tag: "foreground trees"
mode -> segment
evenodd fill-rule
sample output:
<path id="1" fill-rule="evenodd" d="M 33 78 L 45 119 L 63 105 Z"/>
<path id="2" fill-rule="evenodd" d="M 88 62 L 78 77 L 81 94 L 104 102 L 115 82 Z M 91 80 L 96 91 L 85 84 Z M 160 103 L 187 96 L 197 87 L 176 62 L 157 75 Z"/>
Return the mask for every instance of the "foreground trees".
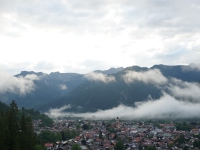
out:
<path id="1" fill-rule="evenodd" d="M 6 109 L 0 112 L 0 130 L 1 128 L 0 137 L 0 145 L 1 149 L 8 150 L 36 150 L 37 140 L 36 141 L 36 136 L 33 130 L 32 121 L 32 119 L 28 117 L 25 117 L 24 113 L 21 115 L 19 115 L 19 110 L 14 100 L 13 100 L 9 107 Z"/>
<path id="2" fill-rule="evenodd" d="M 72 147 L 72 150 L 81 150 L 81 148 L 78 144 L 74 144 Z"/>
<path id="3" fill-rule="evenodd" d="M 116 146 L 115 144 L 114 150 L 124 150 L 124 143 L 120 140 L 118 142 L 117 140 Z"/>
<path id="4" fill-rule="evenodd" d="M 38 135 L 38 139 L 40 142 L 41 143 L 48 143 L 46 142 L 54 143 L 58 141 L 61 141 L 62 140 L 62 136 L 61 133 L 58 132 L 56 133 L 46 130 L 44 131 L 43 131 Z"/>

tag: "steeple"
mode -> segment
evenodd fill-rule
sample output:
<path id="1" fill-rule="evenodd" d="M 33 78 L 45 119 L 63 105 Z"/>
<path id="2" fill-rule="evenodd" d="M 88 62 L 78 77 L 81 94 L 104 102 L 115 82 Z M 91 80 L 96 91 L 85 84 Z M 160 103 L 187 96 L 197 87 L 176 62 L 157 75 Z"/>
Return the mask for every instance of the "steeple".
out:
<path id="1" fill-rule="evenodd" d="M 116 127 L 119 128 L 120 127 L 119 118 L 118 116 L 116 119 Z"/>

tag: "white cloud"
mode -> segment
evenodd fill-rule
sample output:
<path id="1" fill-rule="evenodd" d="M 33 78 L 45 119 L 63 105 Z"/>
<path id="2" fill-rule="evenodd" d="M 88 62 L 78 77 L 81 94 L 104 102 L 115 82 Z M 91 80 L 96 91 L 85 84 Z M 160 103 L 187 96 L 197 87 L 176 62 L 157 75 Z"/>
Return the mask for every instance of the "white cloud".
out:
<path id="1" fill-rule="evenodd" d="M 141 81 L 147 83 L 160 84 L 164 84 L 168 81 L 166 77 L 164 77 L 160 71 L 161 70 L 155 69 L 151 70 L 150 70 L 142 72 L 128 71 L 127 71 L 125 75 L 122 76 L 125 82 L 128 84 L 132 83 L 137 80 L 137 81 Z"/>
<path id="2" fill-rule="evenodd" d="M 89 80 L 94 81 L 99 81 L 105 83 L 113 82 L 116 81 L 114 76 L 108 75 L 106 75 L 101 73 L 91 72 L 93 73 L 89 73 L 84 76 Z"/>
<path id="3" fill-rule="evenodd" d="M 24 79 L 29 80 L 40 80 L 40 79 L 37 75 L 33 74 L 29 74 L 28 76 L 27 74 L 24 78 Z"/>
<path id="4" fill-rule="evenodd" d="M 60 109 L 52 109 L 47 113 L 45 113 L 51 117 L 64 117 L 68 116 L 75 117 L 80 117 L 94 119 L 112 119 L 117 117 L 129 119 L 148 118 L 183 118 L 198 117 L 200 112 L 200 103 L 196 104 L 182 101 L 179 101 L 169 95 L 165 94 L 160 99 L 152 101 L 148 101 L 141 104 L 134 108 L 123 105 L 118 105 L 120 106 L 111 109 L 105 110 L 100 110 L 96 112 L 92 113 L 74 113 L 64 112 L 68 107 L 65 106 Z"/>
<path id="5" fill-rule="evenodd" d="M 68 89 L 66 85 L 64 84 L 60 85 L 59 86 L 62 91 L 63 90 L 67 90 Z"/>
<path id="6" fill-rule="evenodd" d="M 199 59 L 200 55 L 199 46 L 200 40 L 200 15 L 199 17 L 200 10 L 198 1 L 177 0 L 175 4 L 172 0 L 150 0 L 143 0 L 139 1 L 133 0 L 88 0 L 84 3 L 79 0 L 64 0 L 60 1 L 54 0 L 45 0 L 41 1 L 35 0 L 24 0 L 12 1 L 12 5 L 9 1 L 0 1 L 0 39 L 1 43 L 0 48 L 3 51 L 0 56 L 0 64 L 10 60 L 14 64 L 13 70 L 17 68 L 19 63 L 30 62 L 31 66 L 23 65 L 23 70 L 31 70 L 48 72 L 64 70 L 65 66 L 76 72 L 86 73 L 98 69 L 99 64 L 88 64 L 79 66 L 80 62 L 91 60 L 106 62 L 104 69 L 121 66 L 125 67 L 135 65 L 145 66 L 149 67 L 155 64 L 166 64 L 170 65 L 177 64 L 188 64 L 192 62 L 200 63 Z"/>
<path id="7" fill-rule="evenodd" d="M 51 117 L 65 117 L 63 115 L 65 114 L 61 115 L 61 113 L 70 108 L 72 107 L 70 105 L 66 105 L 60 108 L 54 109 L 50 109 L 48 113 L 45 113 Z"/>
<path id="8" fill-rule="evenodd" d="M 5 83 L 5 79 L 6 81 L 9 77 L 9 74 L 8 74 L 0 68 L 0 86 L 4 81 Z"/>
<path id="9" fill-rule="evenodd" d="M 171 79 L 171 82 L 169 86 L 168 85 L 168 89 L 173 96 L 179 98 L 183 99 L 184 100 L 195 101 L 200 102 L 200 84 L 196 83 L 184 82 L 180 80 L 176 79 L 172 78 L 174 79 Z"/>
<path id="10" fill-rule="evenodd" d="M 200 109 L 200 100 L 199 102 L 200 96 L 200 84 L 196 83 L 185 82 L 181 80 L 175 78 L 167 79 L 161 74 L 159 70 L 152 70 L 144 72 L 127 72 L 124 77 L 126 77 L 126 82 L 131 83 L 135 80 L 139 80 L 148 83 L 161 84 L 165 86 L 162 88 L 169 92 L 168 94 L 164 92 L 162 97 L 156 100 L 151 98 L 147 101 L 140 102 L 136 103 L 136 107 L 131 107 L 123 105 L 120 105 L 111 109 L 103 110 L 99 110 L 93 113 L 88 112 L 86 113 L 78 113 L 66 112 L 66 109 L 61 109 L 61 111 L 58 109 L 52 109 L 47 113 L 51 118 L 58 117 L 64 117 L 68 116 L 73 117 L 78 117 L 94 119 L 112 119 L 118 117 L 127 119 L 156 118 L 188 118 L 199 117 Z"/>
<path id="11" fill-rule="evenodd" d="M 4 80 L 1 80 L 0 85 L 0 93 L 10 92 L 13 93 L 21 95 L 26 95 L 26 94 L 31 92 L 35 90 L 35 85 L 33 81 L 35 80 L 39 80 L 39 77 L 33 74 L 27 75 L 24 77 L 21 76 L 17 77 L 11 77 L 7 76 L 5 72 L 3 71 L 1 72 L 0 73 L 0 78 Z"/>
<path id="12" fill-rule="evenodd" d="M 191 63 L 193 64 L 189 64 L 189 66 L 183 66 L 182 69 L 184 71 L 200 71 L 200 63 L 196 64 L 198 63 Z"/>

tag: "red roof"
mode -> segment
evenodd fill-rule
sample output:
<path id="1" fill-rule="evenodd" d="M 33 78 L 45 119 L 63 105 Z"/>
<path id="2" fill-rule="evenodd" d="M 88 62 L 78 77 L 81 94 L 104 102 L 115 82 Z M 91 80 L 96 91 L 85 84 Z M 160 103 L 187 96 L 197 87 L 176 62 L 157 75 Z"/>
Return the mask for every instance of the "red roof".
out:
<path id="1" fill-rule="evenodd" d="M 81 137 L 80 136 L 76 136 L 75 138 L 77 141 L 81 139 Z"/>
<path id="2" fill-rule="evenodd" d="M 53 147 L 54 144 L 52 143 L 45 143 L 45 145 L 43 146 L 48 147 Z"/>

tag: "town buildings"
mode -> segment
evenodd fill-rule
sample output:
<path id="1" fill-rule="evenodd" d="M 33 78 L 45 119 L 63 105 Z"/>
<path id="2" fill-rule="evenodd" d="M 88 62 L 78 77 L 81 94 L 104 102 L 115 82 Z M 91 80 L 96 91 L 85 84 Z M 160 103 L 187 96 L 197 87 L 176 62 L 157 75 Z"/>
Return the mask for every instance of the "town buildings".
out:
<path id="1" fill-rule="evenodd" d="M 158 150 L 163 150 L 167 149 L 178 150 L 187 149 L 189 150 L 196 149 L 198 150 L 199 148 L 193 146 L 195 141 L 200 142 L 200 125 L 192 125 L 188 122 L 187 124 L 193 128 L 189 131 L 176 130 L 176 125 L 173 123 L 156 124 L 151 122 L 127 121 L 120 121 L 118 117 L 116 120 L 107 120 L 109 121 L 101 120 L 61 120 L 55 123 L 53 127 L 47 128 L 43 128 L 35 127 L 37 134 L 43 130 L 48 130 L 52 132 L 60 132 L 63 130 L 77 130 L 79 133 L 79 135 L 73 138 L 66 141 L 59 141 L 59 145 L 55 143 L 52 149 L 59 150 L 59 149 L 66 150 L 70 150 L 73 144 L 78 144 L 84 150 L 112 150 L 118 141 L 121 140 L 124 144 L 124 148 L 127 150 L 140 150 L 140 149 L 144 150 L 151 146 Z M 89 127 L 86 131 L 81 127 L 86 123 Z M 184 141 L 180 142 L 182 137 Z"/>

